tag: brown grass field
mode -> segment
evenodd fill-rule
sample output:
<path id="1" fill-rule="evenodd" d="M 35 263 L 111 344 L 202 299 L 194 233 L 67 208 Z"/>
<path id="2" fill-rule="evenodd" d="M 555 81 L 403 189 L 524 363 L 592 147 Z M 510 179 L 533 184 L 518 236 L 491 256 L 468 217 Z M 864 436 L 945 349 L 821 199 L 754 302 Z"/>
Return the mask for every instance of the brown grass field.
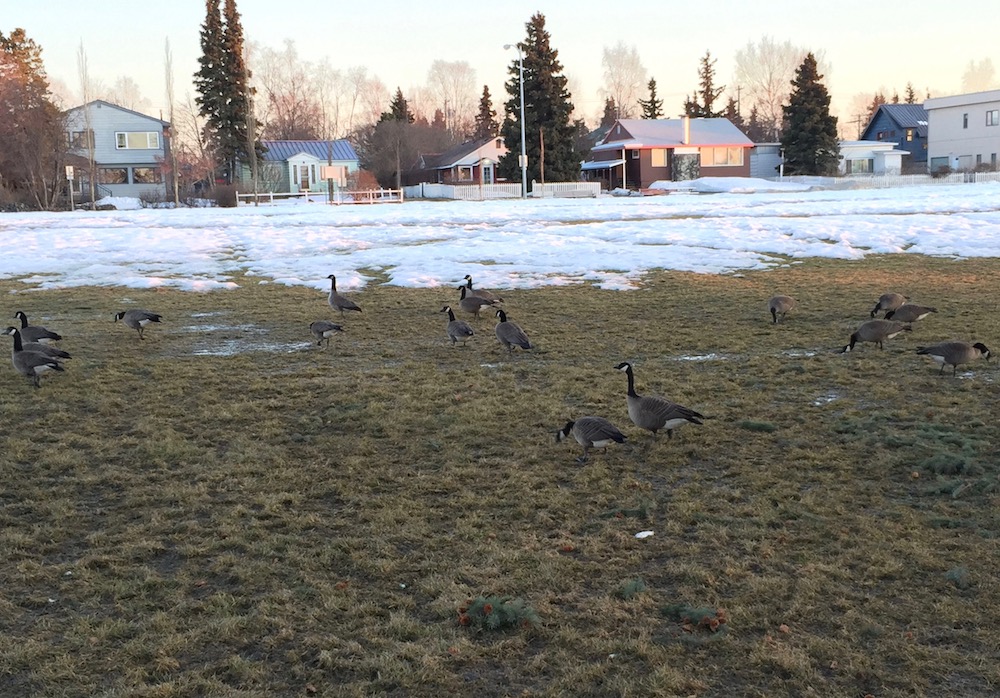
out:
<path id="1" fill-rule="evenodd" d="M 493 337 L 493 317 L 471 320 L 478 333 L 466 349 L 448 344 L 441 306 L 458 296 L 452 288 L 404 289 L 374 284 L 352 296 L 365 310 L 349 316 L 328 349 L 310 345 L 309 322 L 334 316 L 319 292 L 240 279 L 240 290 L 204 294 L 115 288 L 30 292 L 18 281 L 0 281 L 6 317 L 19 310 L 61 334 L 74 359 L 36 390 L 8 364 L 0 370 L 0 584 L 0 696 L 63 696 L 567 696 L 989 696 L 1000 690 L 1000 430 L 997 362 L 978 362 L 946 376 L 915 347 L 947 339 L 971 339 L 1000 350 L 1000 259 L 955 260 L 895 254 L 858 262 L 815 260 L 742 275 L 653 274 L 634 292 L 603 291 L 588 285 L 504 292 L 508 316 L 524 328 L 537 347 L 508 357 Z M 835 353 L 888 289 L 940 310 L 885 346 Z M 638 392 L 668 397 L 713 418 L 654 439 L 628 421 L 621 361 L 634 362 Z M 555 443 L 554 432 L 570 418 L 603 415 L 628 434 L 629 441 L 578 465 L 579 446 Z M 524 603 L 511 625 L 495 629 L 469 616 L 468 602 Z M 131 306 L 164 314 L 143 340 L 111 316 Z M 774 292 L 793 295 L 800 303 L 783 324 L 771 325 L 765 303 Z"/>

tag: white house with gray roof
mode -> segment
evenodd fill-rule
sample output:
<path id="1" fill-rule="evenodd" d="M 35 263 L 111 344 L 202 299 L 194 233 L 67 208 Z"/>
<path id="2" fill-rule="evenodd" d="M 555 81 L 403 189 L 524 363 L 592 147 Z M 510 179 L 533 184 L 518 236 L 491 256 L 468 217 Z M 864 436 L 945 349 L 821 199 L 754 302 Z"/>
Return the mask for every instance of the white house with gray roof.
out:
<path id="1" fill-rule="evenodd" d="M 754 143 L 726 118 L 691 118 L 686 117 L 678 119 L 620 119 L 613 124 L 607 135 L 594 146 L 587 161 L 581 164 L 584 179 L 600 181 L 605 188 L 644 189 L 657 180 L 677 181 L 708 177 L 748 177 L 750 173 L 750 152 Z"/>
<path id="2" fill-rule="evenodd" d="M 1000 89 L 929 99 L 923 103 L 928 115 L 928 166 L 931 173 L 946 167 L 958 171 L 971 171 L 977 169 L 997 169 L 1000 150 Z"/>
<path id="3" fill-rule="evenodd" d="M 340 187 L 345 187 L 349 175 L 359 170 L 359 158 L 348 140 L 335 140 L 266 140 L 260 142 L 265 149 L 259 175 L 258 190 L 262 192 L 287 193 L 326 190 L 329 172 L 324 172 L 325 167 L 333 166 L 334 182 Z M 245 189 L 250 179 L 249 167 L 244 163 L 241 168 L 240 189 Z"/>

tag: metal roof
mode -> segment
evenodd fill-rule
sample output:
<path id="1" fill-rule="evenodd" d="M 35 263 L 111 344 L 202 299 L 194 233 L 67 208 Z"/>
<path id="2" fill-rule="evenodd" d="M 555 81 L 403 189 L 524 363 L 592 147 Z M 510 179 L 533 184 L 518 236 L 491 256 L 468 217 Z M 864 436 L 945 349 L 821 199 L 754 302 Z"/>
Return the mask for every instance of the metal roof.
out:
<path id="1" fill-rule="evenodd" d="M 690 118 L 688 142 L 684 143 L 684 127 L 685 119 L 661 119 L 657 120 L 637 119 L 619 119 L 594 150 L 608 150 L 616 147 L 645 148 L 731 146 L 751 147 L 753 142 L 726 118 Z"/>
<path id="2" fill-rule="evenodd" d="M 266 161 L 285 161 L 301 153 L 304 153 L 326 162 L 332 147 L 332 161 L 357 161 L 358 157 L 350 143 L 344 139 L 331 141 L 321 140 L 274 140 L 260 141 L 266 150 L 262 158 Z"/>
<path id="3" fill-rule="evenodd" d="M 476 165 L 480 159 L 475 153 L 480 149 L 493 141 L 496 137 L 487 138 L 471 141 L 456 145 L 442 153 L 434 154 L 422 154 L 422 169 L 448 169 L 460 165 Z"/>
<path id="4" fill-rule="evenodd" d="M 927 111 L 921 104 L 882 104 L 869 122 L 862 135 L 871 136 L 870 131 L 878 116 L 878 112 L 884 112 L 900 129 L 915 128 L 919 137 L 927 137 L 928 118 Z"/>

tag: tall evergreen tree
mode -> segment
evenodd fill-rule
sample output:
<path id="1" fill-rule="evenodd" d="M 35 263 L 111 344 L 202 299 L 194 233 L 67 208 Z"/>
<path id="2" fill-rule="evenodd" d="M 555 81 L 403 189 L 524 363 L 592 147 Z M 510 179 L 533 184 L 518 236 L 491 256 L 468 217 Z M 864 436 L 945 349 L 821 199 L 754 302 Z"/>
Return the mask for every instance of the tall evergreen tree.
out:
<path id="1" fill-rule="evenodd" d="M 476 140 L 483 140 L 495 137 L 499 132 L 499 124 L 497 120 L 497 113 L 493 108 L 491 96 L 488 86 L 484 85 L 482 94 L 479 105 L 479 111 L 475 117 L 473 138 Z"/>
<path id="2" fill-rule="evenodd" d="M 389 110 L 380 115 L 379 123 L 392 121 L 403 122 L 410 124 L 414 123 L 415 117 L 409 108 L 407 100 L 404 97 L 401 88 L 397 87 L 397 90 L 390 104 Z"/>
<path id="3" fill-rule="evenodd" d="M 832 175 L 836 173 L 839 160 L 839 144 L 837 130 L 837 118 L 830 114 L 830 96 L 819 73 L 815 56 L 809 52 L 797 70 L 788 105 L 783 107 L 785 127 L 781 140 L 784 151 L 785 173 L 790 174 L 819 175 Z"/>
<path id="4" fill-rule="evenodd" d="M 768 125 L 761 117 L 758 107 L 755 104 L 751 109 L 744 131 L 748 138 L 755 143 L 762 143 L 767 142 L 770 135 L 770 129 Z"/>
<path id="5" fill-rule="evenodd" d="M 684 112 L 687 116 L 694 117 L 716 118 L 721 116 L 723 112 L 715 110 L 715 102 L 725 89 L 725 86 L 715 87 L 715 66 L 716 60 L 712 59 L 709 51 L 706 51 L 705 56 L 701 58 L 699 70 L 699 90 L 693 94 L 690 98 L 685 100 L 684 107 Z"/>
<path id="6" fill-rule="evenodd" d="M 614 124 L 618 117 L 618 110 L 613 97 L 608 97 L 605 102 L 604 110 L 600 124 L 601 129 L 609 128 Z"/>
<path id="7" fill-rule="evenodd" d="M 550 47 L 550 37 L 545 28 L 545 16 L 537 12 L 526 25 L 528 37 L 518 45 L 522 51 L 524 69 L 525 123 L 528 181 L 576 181 L 579 177 L 579 155 L 574 146 L 575 129 L 570 119 L 573 108 L 562 66 L 558 60 L 558 52 Z M 498 168 L 499 175 L 512 181 L 521 181 L 521 171 L 518 160 L 520 149 L 520 106 L 518 61 L 516 56 L 509 70 L 510 78 L 505 86 L 510 97 L 505 104 L 505 117 L 501 131 L 509 152 L 499 160 Z"/>
<path id="8" fill-rule="evenodd" d="M 415 117 L 411 111 L 399 87 L 390 103 L 388 111 L 382 113 L 372 135 L 371 146 L 372 166 L 379 181 L 385 186 L 394 186 L 401 189 L 403 169 L 416 157 L 414 144 Z"/>
<path id="9" fill-rule="evenodd" d="M 249 162 L 250 152 L 259 157 L 260 147 L 251 112 L 251 89 L 248 84 L 250 75 L 245 63 L 243 32 L 235 0 L 225 0 L 221 13 L 219 0 L 206 0 L 206 18 L 201 30 L 202 55 L 199 59 L 200 66 L 194 81 L 198 94 L 196 100 L 201 114 L 206 120 L 206 140 L 214 150 L 217 162 L 222 166 L 227 182 L 232 183 L 236 178 L 237 162 Z"/>
<path id="10" fill-rule="evenodd" d="M 912 83 L 908 82 L 906 86 L 905 97 L 905 103 L 911 105 L 916 103 L 916 96 L 914 88 Z"/>
<path id="11" fill-rule="evenodd" d="M 657 97 L 656 81 L 653 77 L 648 82 L 649 98 L 646 100 L 639 100 L 638 103 L 642 111 L 641 116 L 642 119 L 660 119 L 663 115 L 663 101 Z"/>
<path id="12" fill-rule="evenodd" d="M 745 133 L 746 129 L 742 115 L 740 114 L 739 107 L 735 98 L 731 97 L 728 100 L 725 108 L 721 115 L 735 125 L 740 131 Z"/>

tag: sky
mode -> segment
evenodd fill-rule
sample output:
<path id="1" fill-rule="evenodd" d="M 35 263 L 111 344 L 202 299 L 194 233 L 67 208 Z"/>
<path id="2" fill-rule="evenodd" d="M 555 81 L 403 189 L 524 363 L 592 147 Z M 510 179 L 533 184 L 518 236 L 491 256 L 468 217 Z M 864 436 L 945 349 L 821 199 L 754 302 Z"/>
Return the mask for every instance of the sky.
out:
<path id="1" fill-rule="evenodd" d="M 795 0 L 686 2 L 641 0 L 623 5 L 570 0 L 490 3 L 382 0 L 376 3 L 331 2 L 289 5 L 268 0 L 237 0 L 246 39 L 277 49 L 292 38 L 303 60 L 317 61 L 326 56 L 341 70 L 361 65 L 384 82 L 390 92 L 423 85 L 434 60 L 465 61 L 476 71 L 477 83 L 488 85 L 497 107 L 514 53 L 502 46 L 524 40 L 529 17 L 540 11 L 571 87 L 578 115 L 592 121 L 600 115 L 604 101 L 598 92 L 603 82 L 602 50 L 622 42 L 635 48 L 650 77 L 656 79 L 667 117 L 681 113 L 684 96 L 697 89 L 699 60 L 708 49 L 717 60 L 717 84 L 731 85 L 736 51 L 767 36 L 824 54 L 831 70 L 824 81 L 832 95 L 832 113 L 849 120 L 853 95 L 881 91 L 903 95 L 908 81 L 922 98 L 928 88 L 937 96 L 960 93 L 962 76 L 971 61 L 991 60 L 1000 71 L 1000 49 L 995 30 L 1000 24 L 1000 1 L 972 0 L 956 4 L 886 0 L 876 3 L 858 0 Z M 110 87 L 123 74 L 138 83 L 154 117 L 166 112 L 165 47 L 168 39 L 173 57 L 175 94 L 179 101 L 194 93 L 190 83 L 200 54 L 199 31 L 205 16 L 205 2 L 190 0 L 144 6 L 132 0 L 104 0 L 97 5 L 63 0 L 0 0 L 0 32 L 22 27 L 42 47 L 48 75 L 79 94 L 78 54 L 82 43 L 90 77 Z"/>
<path id="2" fill-rule="evenodd" d="M 637 289 L 648 270 L 663 269 L 715 274 L 772 268 L 812 257 L 858 260 L 873 254 L 923 254 L 950 257 L 1000 257 L 1000 183 L 939 184 L 893 189 L 838 191 L 755 191 L 755 186 L 776 189 L 776 183 L 736 178 L 708 178 L 718 193 L 576 199 L 537 199 L 447 203 L 412 200 L 405 203 L 331 206 L 319 203 L 293 203 L 258 207 L 7 213 L 0 215 L 0 278 L 25 282 L 19 296 L 30 296 L 32 290 L 97 285 L 139 289 L 170 287 L 192 292 L 238 288 L 232 275 L 243 272 L 260 284 L 282 284 L 316 289 L 321 308 L 332 272 L 337 276 L 339 290 L 361 293 L 370 280 L 361 269 L 383 269 L 391 286 L 441 289 L 442 303 L 457 299 L 457 286 L 468 273 L 479 287 L 501 289 L 592 283 L 608 290 Z M 30 300 L 8 298 L 9 315 Z"/>

